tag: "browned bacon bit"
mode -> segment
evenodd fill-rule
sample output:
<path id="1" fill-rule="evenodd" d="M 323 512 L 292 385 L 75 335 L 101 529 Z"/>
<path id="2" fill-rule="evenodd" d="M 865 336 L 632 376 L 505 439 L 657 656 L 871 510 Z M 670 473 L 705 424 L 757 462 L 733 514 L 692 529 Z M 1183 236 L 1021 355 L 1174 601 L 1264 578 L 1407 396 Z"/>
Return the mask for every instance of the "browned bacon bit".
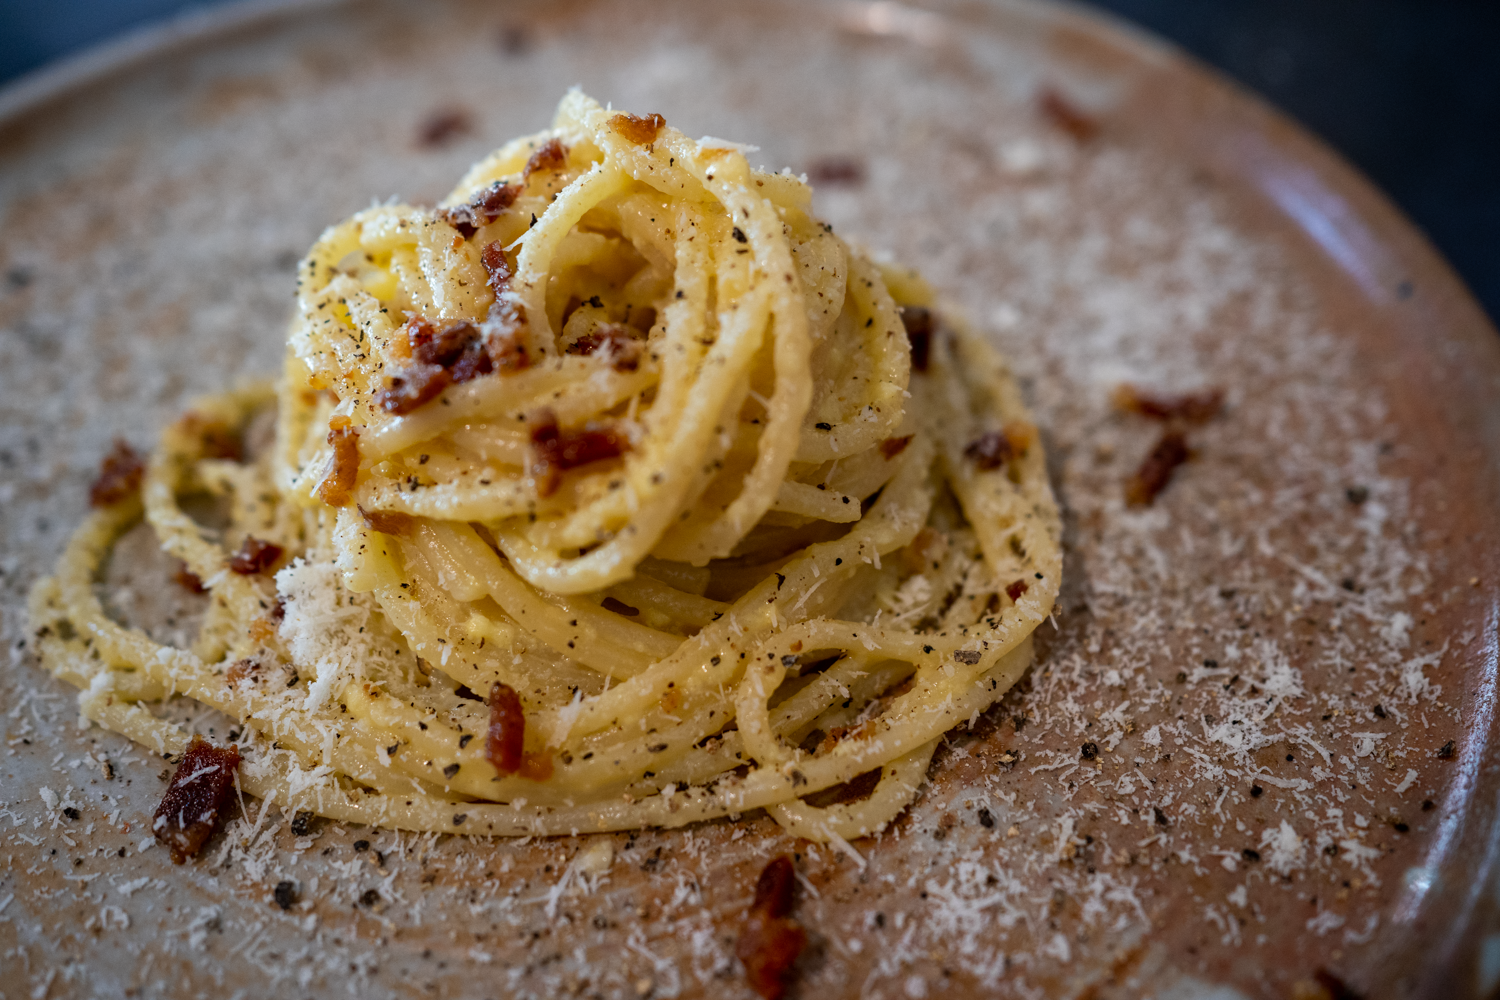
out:
<path id="1" fill-rule="evenodd" d="M 117 438 L 110 453 L 106 455 L 101 464 L 98 476 L 90 488 L 90 506 L 98 508 L 116 504 L 138 493 L 145 469 L 145 462 L 141 455 L 122 439 Z"/>
<path id="2" fill-rule="evenodd" d="M 458 321 L 437 329 L 423 317 L 415 316 L 408 322 L 405 333 L 411 361 L 390 375 L 377 398 L 383 409 L 397 415 L 407 414 L 434 398 L 450 385 L 465 382 L 492 371 L 494 366 L 479 329 L 467 321 Z"/>
<path id="3" fill-rule="evenodd" d="M 235 661 L 227 668 L 225 674 L 225 682 L 231 685 L 236 685 L 257 673 L 261 666 L 254 660 L 246 658 Z"/>
<path id="4" fill-rule="evenodd" d="M 434 332 L 429 324 L 419 337 L 412 337 L 412 356 L 417 364 L 439 366 L 448 372 L 452 383 L 462 383 L 492 371 L 492 361 L 483 346 L 481 333 L 474 325 L 466 321 L 456 321 Z"/>
<path id="5" fill-rule="evenodd" d="M 264 615 L 253 619 L 247 627 L 246 632 L 251 641 L 258 646 L 264 647 L 270 644 L 277 638 L 278 632 L 277 622 L 281 619 L 275 619 L 270 615 Z"/>
<path id="6" fill-rule="evenodd" d="M 620 324 L 611 323 L 599 325 L 595 331 L 580 338 L 568 347 L 568 354 L 591 355 L 602 350 L 612 361 L 612 365 L 616 371 L 624 372 L 637 370 L 642 348 L 642 344 L 631 335 L 633 328 Z"/>
<path id="7" fill-rule="evenodd" d="M 554 768 L 552 756 L 545 752 L 530 752 L 523 754 L 521 763 L 516 773 L 521 777 L 538 782 L 545 781 L 551 778 Z"/>
<path id="8" fill-rule="evenodd" d="M 430 343 L 436 335 L 436 330 L 424 316 L 419 314 L 410 316 L 402 332 L 403 336 L 396 339 L 404 339 L 406 343 L 406 355 L 409 359 L 415 357 L 418 349 Z"/>
<path id="9" fill-rule="evenodd" d="M 234 572 L 241 575 L 251 575 L 263 572 L 271 567 L 281 558 L 283 551 L 281 546 L 246 535 L 240 548 L 229 560 L 229 568 Z"/>
<path id="10" fill-rule="evenodd" d="M 1114 390 L 1112 401 L 1117 409 L 1164 421 L 1182 421 L 1193 424 L 1201 424 L 1213 419 L 1221 410 L 1224 397 L 1223 388 L 1213 388 L 1197 393 L 1173 395 L 1151 393 L 1129 384 L 1121 384 Z"/>
<path id="11" fill-rule="evenodd" d="M 195 734 L 186 750 L 154 815 L 152 828 L 156 839 L 169 849 L 174 864 L 179 864 L 196 855 L 221 824 L 234 800 L 234 777 L 241 758 L 237 747 L 218 748 Z"/>
<path id="12" fill-rule="evenodd" d="M 1151 504 L 1159 493 L 1168 485 L 1176 468 L 1187 460 L 1190 454 L 1183 433 L 1176 429 L 1167 429 L 1154 448 L 1127 482 L 1125 492 L 1127 503 L 1132 506 L 1146 506 Z"/>
<path id="13" fill-rule="evenodd" d="M 630 449 L 629 439 L 611 427 L 589 424 L 579 431 L 565 431 L 560 428 L 553 413 L 545 408 L 531 418 L 531 454 L 530 469 L 539 497 L 549 496 L 556 491 L 562 471 L 619 456 Z"/>
<path id="14" fill-rule="evenodd" d="M 397 511 L 367 510 L 360 505 L 357 509 L 366 525 L 372 530 L 386 534 L 397 536 L 406 535 L 411 529 L 415 521 L 410 515 Z"/>
<path id="15" fill-rule="evenodd" d="M 1072 101 L 1055 88 L 1049 87 L 1041 92 L 1038 99 L 1041 112 L 1053 125 L 1066 132 L 1079 142 L 1088 142 L 1098 134 L 1100 126 L 1096 119 L 1080 110 Z"/>
<path id="16" fill-rule="evenodd" d="M 1010 445 L 1014 457 L 1024 457 L 1038 438 L 1038 432 L 1035 426 L 1025 421 L 1011 421 L 1003 426 L 1002 431 Z"/>
<path id="17" fill-rule="evenodd" d="M 751 987 L 766 1000 L 780 1000 L 788 990 L 793 965 L 805 946 L 806 934 L 802 927 L 789 917 L 795 885 L 795 872 L 792 859 L 784 853 L 771 860 L 762 871 L 757 883 L 755 899 L 736 945 L 736 955 L 744 965 Z"/>
<path id="18" fill-rule="evenodd" d="M 884 459 L 891 460 L 903 452 L 915 435 L 907 435 L 900 437 L 893 437 L 885 439 L 879 446 L 880 452 Z"/>
<path id="19" fill-rule="evenodd" d="M 206 593 L 207 589 L 200 578 L 183 564 L 173 575 L 174 582 L 191 593 L 200 594 Z"/>
<path id="20" fill-rule="evenodd" d="M 661 129 L 666 123 L 664 118 L 659 114 L 653 113 L 643 117 L 622 113 L 614 116 L 608 121 L 611 129 L 631 143 L 638 145 L 646 145 L 652 143 Z"/>
<path id="21" fill-rule="evenodd" d="M 504 296 L 513 274 L 500 242 L 493 242 L 483 247 L 481 261 L 489 276 L 489 283 L 496 296 L 485 324 L 485 348 L 496 370 L 505 373 L 520 371 L 530 366 L 530 359 L 523 340 L 526 317 L 523 307 Z"/>
<path id="22" fill-rule="evenodd" d="M 490 718 L 486 740 L 486 757 L 501 775 L 513 774 L 522 768 L 525 721 L 522 704 L 516 691 L 504 683 L 495 682 L 490 690 L 488 700 Z"/>
<path id="23" fill-rule="evenodd" d="M 495 368 L 502 373 L 512 373 L 526 369 L 530 364 L 530 358 L 526 347 L 521 341 L 522 333 L 518 328 L 488 333 L 484 344 Z"/>
<path id="24" fill-rule="evenodd" d="M 329 463 L 315 492 L 319 499 L 330 506 L 339 507 L 346 506 L 350 501 L 359 466 L 358 428 L 346 426 L 330 429 L 327 442 L 334 448 Z"/>
<path id="25" fill-rule="evenodd" d="M 911 348 L 911 366 L 914 371 L 925 372 L 929 365 L 930 343 L 934 325 L 932 311 L 922 306 L 901 306 L 899 311 Z"/>
<path id="26" fill-rule="evenodd" d="M 566 168 L 568 149 L 558 138 L 552 138 L 536 150 L 529 159 L 523 171 L 523 181 L 527 180 L 535 173 L 545 171 L 557 171 Z"/>
<path id="27" fill-rule="evenodd" d="M 980 471 L 992 471 L 1001 467 L 1014 456 L 1015 450 L 1009 437 L 1003 431 L 987 433 L 974 440 L 964 449 L 964 456 L 973 461 Z"/>
<path id="28" fill-rule="evenodd" d="M 490 286 L 498 294 L 507 288 L 513 275 L 502 245 L 498 240 L 485 245 L 481 253 L 481 261 L 487 273 Z"/>
<path id="29" fill-rule="evenodd" d="M 514 203 L 521 189 L 518 185 L 496 182 L 478 193 L 467 203 L 440 211 L 442 217 L 466 239 L 471 238 L 480 227 L 493 221 Z"/>
<path id="30" fill-rule="evenodd" d="M 1019 579 L 1014 581 L 1005 587 L 1005 592 L 1008 598 L 1013 602 L 1017 601 L 1029 588 L 1028 582 L 1023 579 Z"/>
<path id="31" fill-rule="evenodd" d="M 441 394 L 453 381 L 451 373 L 440 365 L 414 363 L 403 368 L 388 377 L 387 384 L 377 395 L 377 400 L 384 410 L 398 416 L 407 414 Z"/>
<path id="32" fill-rule="evenodd" d="M 833 186 L 840 185 L 859 185 L 866 179 L 866 172 L 863 164 L 856 159 L 840 156 L 830 156 L 813 161 L 808 167 L 807 172 L 810 183 Z"/>
<path id="33" fill-rule="evenodd" d="M 435 110 L 419 126 L 417 137 L 418 145 L 427 148 L 439 148 L 468 133 L 473 128 L 473 116 L 468 110 L 458 107 Z"/>

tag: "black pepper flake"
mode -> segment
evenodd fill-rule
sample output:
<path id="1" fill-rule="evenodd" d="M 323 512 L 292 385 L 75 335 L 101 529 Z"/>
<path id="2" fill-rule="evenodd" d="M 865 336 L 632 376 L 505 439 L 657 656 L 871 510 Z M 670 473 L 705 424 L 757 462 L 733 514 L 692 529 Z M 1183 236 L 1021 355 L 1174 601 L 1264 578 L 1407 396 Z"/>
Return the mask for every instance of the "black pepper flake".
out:
<path id="1" fill-rule="evenodd" d="M 1434 809 L 1435 805 L 1433 801 L 1429 799 L 1424 799 L 1421 805 L 1421 810 L 1424 812 L 1428 812 Z"/>
<path id="2" fill-rule="evenodd" d="M 1258 785 L 1252 785 L 1250 792 L 1252 798 L 1259 798 L 1264 792 L 1263 787 Z"/>
<path id="3" fill-rule="evenodd" d="M 466 747 L 473 737 L 473 735 L 467 733 L 460 736 L 459 741 L 459 746 L 461 749 Z"/>
<path id="4" fill-rule="evenodd" d="M 986 808 L 981 808 L 978 813 L 978 819 L 982 827 L 989 829 L 993 828 L 995 824 L 994 818 L 991 812 Z"/>
<path id="5" fill-rule="evenodd" d="M 297 893 L 295 883 L 286 879 L 277 883 L 273 892 L 274 902 L 284 911 L 289 911 L 297 901 Z"/>
<path id="6" fill-rule="evenodd" d="M 1398 832 L 1403 834 L 1409 832 L 1409 825 L 1403 821 L 1398 820 L 1393 824 L 1393 828 Z"/>
<path id="7" fill-rule="evenodd" d="M 1153 807 L 1154 819 L 1157 824 L 1163 826 L 1169 825 L 1169 820 L 1159 807 Z"/>
<path id="8" fill-rule="evenodd" d="M 824 431 L 832 431 L 832 424 L 827 422 L 819 422 L 815 424 L 815 428 Z"/>
<path id="9" fill-rule="evenodd" d="M 442 772 L 447 779 L 451 779 L 459 772 L 461 765 L 455 762 L 444 767 Z"/>
<path id="10" fill-rule="evenodd" d="M 1244 848 L 1241 853 L 1244 860 L 1248 862 L 1255 863 L 1261 861 L 1261 856 L 1257 850 L 1250 848 Z"/>
<path id="11" fill-rule="evenodd" d="M 368 840 L 361 839 L 354 842 L 352 846 L 356 852 L 366 852 L 371 846 Z"/>
<path id="12" fill-rule="evenodd" d="M 292 833 L 297 836 L 305 836 L 310 832 L 313 813 L 306 811 L 300 811 L 295 814 L 290 824 Z"/>
<path id="13" fill-rule="evenodd" d="M 467 814 L 455 814 L 452 821 L 454 826 L 458 826 L 464 823 L 467 819 Z"/>
<path id="14" fill-rule="evenodd" d="M 1373 712 L 1376 717 L 1380 719 L 1384 719 L 1387 718 L 1387 713 L 1383 706 L 1378 704 L 1373 707 Z"/>
<path id="15" fill-rule="evenodd" d="M 360 897 L 360 903 L 367 907 L 372 907 L 380 902 L 380 896 L 377 890 L 373 889 L 367 889 Z"/>
<path id="16" fill-rule="evenodd" d="M 1362 505 L 1369 498 L 1369 489 L 1363 486 L 1354 486 L 1346 489 L 1345 491 L 1348 502 L 1356 506 Z"/>
<path id="17" fill-rule="evenodd" d="M 1085 760 L 1096 760 L 1099 754 L 1099 748 L 1095 742 L 1091 741 L 1082 744 L 1081 749 L 1081 758 Z"/>
<path id="18" fill-rule="evenodd" d="M 81 815 L 78 809 L 70 806 L 64 808 L 62 811 L 65 817 L 70 820 L 78 820 Z"/>
<path id="19" fill-rule="evenodd" d="M 1455 744 L 1453 740 L 1449 740 L 1435 753 L 1438 758 L 1444 760 L 1450 760 L 1454 758 L 1455 754 Z"/>
<path id="20" fill-rule="evenodd" d="M 739 243 L 744 244 L 748 242 L 747 235 L 737 226 L 733 228 L 732 233 L 733 238 Z"/>

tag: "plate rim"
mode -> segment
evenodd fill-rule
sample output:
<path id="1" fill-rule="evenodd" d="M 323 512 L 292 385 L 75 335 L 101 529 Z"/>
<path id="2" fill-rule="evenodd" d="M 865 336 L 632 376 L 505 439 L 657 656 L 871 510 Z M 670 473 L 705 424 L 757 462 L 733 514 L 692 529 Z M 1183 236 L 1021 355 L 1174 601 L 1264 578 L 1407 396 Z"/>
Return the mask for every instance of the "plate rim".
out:
<path id="1" fill-rule="evenodd" d="M 824 11 L 899 8 L 956 19 L 992 21 L 1014 15 L 1051 30 L 1074 29 L 1128 57 L 1160 68 L 1183 71 L 1233 108 L 1266 124 L 1275 134 L 1266 151 L 1306 170 L 1310 177 L 1345 203 L 1348 220 L 1372 234 L 1390 259 L 1425 276 L 1425 286 L 1411 303 L 1425 321 L 1442 326 L 1448 338 L 1462 341 L 1490 376 L 1500 385 L 1500 333 L 1478 299 L 1430 237 L 1375 182 L 1324 139 L 1258 93 L 1179 46 L 1116 14 L 1077 0 L 990 0 L 981 4 L 952 0 L 917 6 L 883 0 L 817 0 Z M 1463 774 L 1454 776 L 1453 787 L 1469 784 L 1468 802 L 1481 808 L 1466 810 L 1455 838 L 1484 856 L 1471 859 L 1474 877 L 1468 887 L 1449 887 L 1452 910 L 1441 947 L 1424 953 L 1411 967 L 1419 970 L 1413 995 L 1439 997 L 1462 980 L 1445 980 L 1465 958 L 1477 972 L 1486 954 L 1500 942 L 1500 823 L 1500 803 L 1475 803 L 1472 783 L 1500 760 L 1500 718 L 1494 664 L 1500 629 L 1493 606 L 1484 621 L 1486 659 L 1466 666 L 1462 708 L 1467 710 L 1468 731 L 1482 738 Z M 165 55 L 227 41 L 237 34 L 326 11 L 357 7 L 356 0 L 238 0 L 210 7 L 191 8 L 165 20 L 151 22 L 48 63 L 0 86 L 0 141 L 38 111 Z M 1276 206 L 1303 238 L 1313 241 L 1336 267 L 1338 262 L 1297 217 L 1256 182 L 1252 171 L 1238 168 L 1232 175 Z M 1482 406 L 1491 428 L 1500 428 L 1500 395 Z M 1395 297 L 1370 296 L 1367 305 L 1383 315 L 1398 303 Z M 1404 950 L 1387 958 L 1387 972 L 1404 955 Z M 1227 151 L 1216 147 L 1210 156 L 1223 157 Z M 1449 860 L 1463 848 L 1449 847 Z"/>

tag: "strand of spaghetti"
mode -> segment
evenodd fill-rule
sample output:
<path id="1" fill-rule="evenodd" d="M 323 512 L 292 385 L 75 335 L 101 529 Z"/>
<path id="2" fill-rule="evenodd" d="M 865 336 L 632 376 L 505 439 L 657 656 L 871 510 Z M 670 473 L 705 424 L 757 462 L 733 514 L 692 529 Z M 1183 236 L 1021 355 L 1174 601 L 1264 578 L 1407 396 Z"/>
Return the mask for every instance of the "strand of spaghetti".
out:
<path id="1" fill-rule="evenodd" d="M 452 427 L 510 416 L 514 417 L 558 398 L 557 394 L 576 388 L 581 378 L 595 369 L 587 358 L 572 356 L 550 357 L 524 370 L 490 379 L 477 379 L 446 390 L 439 405 L 422 407 L 407 415 L 392 417 L 371 426 L 361 441 L 361 451 L 376 461 L 413 447 L 442 434 Z M 591 411 L 581 406 L 576 412 L 565 412 L 576 420 Z M 611 391 L 607 396 L 614 399 L 619 394 Z"/>
<path id="2" fill-rule="evenodd" d="M 729 555 L 736 541 L 767 511 L 797 449 L 800 423 L 813 397 L 808 359 L 810 345 L 807 318 L 781 221 L 773 206 L 751 193 L 750 169 L 741 154 L 713 158 L 710 165 L 700 165 L 706 157 L 680 136 L 669 136 L 661 143 L 717 196 L 735 222 L 753 256 L 756 272 L 748 292 L 768 285 L 773 296 L 774 348 L 775 387 L 768 404 L 754 468 L 745 476 L 738 495 L 713 520 L 699 528 L 690 523 L 672 538 L 663 555 L 700 565 L 709 559 Z M 590 114 L 602 119 L 604 112 L 597 108 Z"/>
<path id="3" fill-rule="evenodd" d="M 768 578 L 740 599 L 723 618 L 646 671 L 588 701 L 573 719 L 570 732 L 589 732 L 614 724 L 620 718 L 636 716 L 661 697 L 668 683 L 720 683 L 727 672 L 732 682 L 744 651 L 773 628 L 770 620 L 777 605 L 813 586 L 815 565 L 820 576 L 845 577 L 871 552 L 892 551 L 907 543 L 925 520 L 930 497 L 924 488 L 931 445 L 915 442 L 894 481 L 869 514 L 843 539 L 814 546 L 785 566 L 786 572 Z M 803 610 L 810 617 L 822 611 L 821 596 L 815 596 Z"/>
<path id="4" fill-rule="evenodd" d="M 516 275 L 510 294 L 527 312 L 532 346 L 544 354 L 555 350 L 555 336 L 546 311 L 547 276 L 552 257 L 561 242 L 589 210 L 623 187 L 627 175 L 606 158 L 596 163 L 583 175 L 571 183 L 521 239 Z"/>
<path id="5" fill-rule="evenodd" d="M 517 572 L 535 586 L 556 593 L 579 593 L 600 589 L 627 578 L 640 558 L 657 547 L 683 503 L 702 489 L 703 477 L 695 456 L 702 454 L 715 436 L 715 420 L 740 404 L 728 384 L 753 358 L 767 329 L 763 301 L 757 300 L 721 318 L 717 336 L 698 365 L 712 384 L 693 387 L 664 373 L 652 415 L 663 409 L 670 434 L 652 434 L 627 464 L 625 488 L 633 494 L 638 507 L 629 524 L 613 538 L 584 555 L 565 560 L 560 553 L 545 551 L 531 545 L 522 530 L 496 526 L 495 538 Z M 689 359 L 674 359 L 669 352 L 665 362 L 688 368 Z M 706 297 L 706 287 L 696 293 Z"/>
<path id="6" fill-rule="evenodd" d="M 851 803 L 839 803 L 820 808 L 801 801 L 779 802 L 768 807 L 768 812 L 789 834 L 825 842 L 831 833 L 846 839 L 877 835 L 912 802 L 925 778 L 931 759 L 939 741 L 935 739 L 900 757 L 881 765 L 878 785 L 864 800 Z"/>
<path id="7" fill-rule="evenodd" d="M 712 623 L 728 609 L 729 605 L 678 589 L 638 572 L 633 579 L 609 587 L 608 595 L 640 615 L 644 624 L 666 631 L 678 631 L 686 634 L 687 630 L 698 631 Z"/>
<path id="8" fill-rule="evenodd" d="M 886 732 L 886 742 L 895 752 L 881 752 L 878 760 L 867 745 L 839 760 L 822 759 L 811 762 L 798 778 L 759 768 L 737 782 L 721 781 L 713 789 L 692 788 L 680 793 L 673 789 L 635 801 L 612 800 L 571 806 L 500 806 L 469 802 L 458 808 L 417 800 L 405 805 L 387 798 L 370 806 L 366 821 L 406 829 L 451 832 L 460 825 L 468 832 L 513 836 L 598 832 L 654 826 L 671 828 L 764 807 L 849 780 L 872 767 L 911 752 L 993 700 L 996 690 L 1007 689 L 1026 667 L 1030 646 L 1008 657 L 964 692 L 948 692 L 943 701 L 927 707 L 922 718 Z M 465 817 L 459 825 L 452 822 L 456 814 Z"/>
<path id="9" fill-rule="evenodd" d="M 418 527 L 419 538 L 435 552 L 445 552 L 449 561 L 474 577 L 478 588 L 493 598 L 521 627 L 553 648 L 569 648 L 575 660 L 611 676 L 632 676 L 677 649 L 682 639 L 636 624 L 586 601 L 563 598 L 546 599 L 509 571 L 495 554 L 468 526 L 445 524 Z"/>
<path id="10" fill-rule="evenodd" d="M 139 691 L 145 697 L 160 691 L 184 694 L 266 732 L 305 753 L 314 754 L 318 743 L 296 727 L 296 721 L 265 698 L 239 693 L 224 684 L 223 676 L 189 652 L 159 645 L 138 630 L 126 628 L 109 620 L 92 591 L 92 578 L 115 540 L 133 521 L 129 506 L 96 512 L 72 539 L 53 585 L 73 629 L 88 638 L 87 654 L 81 649 L 66 651 L 47 646 L 44 651 L 52 672 L 83 688 L 98 672 L 87 665 L 96 654 L 102 664 L 133 668 L 154 684 Z M 374 743 L 358 734 L 345 738 L 333 752 L 342 771 L 367 783 L 393 791 L 409 791 L 418 787 L 393 784 L 368 766 L 374 755 Z M 46 601 L 50 588 L 37 588 L 35 600 Z M 320 720 L 329 725 L 338 721 L 331 715 Z"/>
<path id="11" fill-rule="evenodd" d="M 821 345 L 824 365 L 815 373 L 819 392 L 805 419 L 796 456 L 798 462 L 822 462 L 853 455 L 874 447 L 894 432 L 904 418 L 903 396 L 909 384 L 910 347 L 893 300 L 875 266 L 858 254 L 850 254 L 847 265 L 848 297 L 854 308 L 845 312 L 853 331 L 850 337 L 831 338 Z"/>

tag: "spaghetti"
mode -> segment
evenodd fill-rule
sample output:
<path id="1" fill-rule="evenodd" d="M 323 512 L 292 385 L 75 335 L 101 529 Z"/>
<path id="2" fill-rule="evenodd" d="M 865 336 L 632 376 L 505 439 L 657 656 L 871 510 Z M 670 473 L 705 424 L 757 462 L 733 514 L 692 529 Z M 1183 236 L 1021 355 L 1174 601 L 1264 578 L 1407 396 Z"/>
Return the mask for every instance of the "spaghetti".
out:
<path id="1" fill-rule="evenodd" d="M 1031 633 L 1050 612 L 1060 584 L 1059 520 L 1034 430 L 1004 365 L 987 345 L 932 309 L 930 292 L 914 274 L 872 263 L 810 215 L 808 186 L 791 175 L 755 172 L 732 145 L 687 139 L 660 119 L 612 113 L 574 91 L 549 131 L 510 143 L 474 166 L 442 206 L 377 205 L 327 230 L 302 264 L 282 383 L 209 397 L 165 432 L 136 492 L 99 504 L 30 602 L 43 663 L 78 689 L 82 715 L 164 753 L 182 752 L 189 734 L 149 706 L 179 694 L 240 721 L 241 785 L 285 808 L 403 829 L 504 835 L 559 834 L 681 824 L 763 808 L 795 835 L 833 842 L 881 831 L 916 795 L 940 735 L 995 703 L 1029 666 Z M 117 539 L 141 519 L 213 596 L 192 649 L 168 647 L 107 617 L 93 586 Z M 275 407 L 275 443 L 242 460 L 235 451 L 258 414 Z M 227 516 L 218 528 L 192 518 L 184 499 L 217 497 Z"/>

